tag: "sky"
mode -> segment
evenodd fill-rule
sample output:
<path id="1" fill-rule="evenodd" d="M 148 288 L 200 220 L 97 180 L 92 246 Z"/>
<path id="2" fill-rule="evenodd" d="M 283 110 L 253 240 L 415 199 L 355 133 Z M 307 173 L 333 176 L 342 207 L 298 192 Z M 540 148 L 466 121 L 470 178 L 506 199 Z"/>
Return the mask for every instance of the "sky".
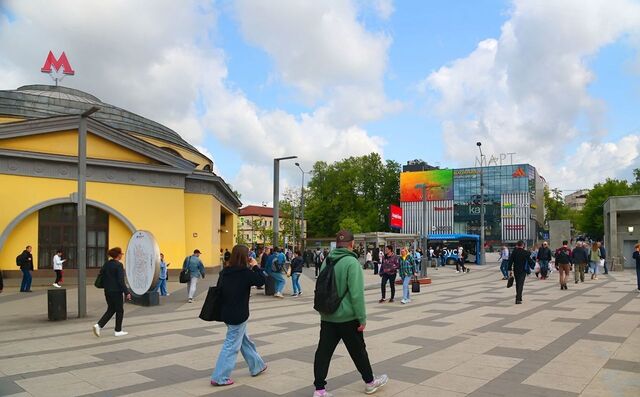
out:
<path id="1" fill-rule="evenodd" d="M 272 201 L 273 158 L 294 155 L 306 171 L 318 160 L 329 162 L 373 152 L 400 163 L 419 158 L 444 168 L 474 166 L 480 140 L 485 155 L 514 152 L 514 163 L 532 163 L 551 186 L 569 193 L 613 177 L 631 179 L 633 169 L 640 167 L 640 5 L 639 0 L 403 0 L 228 0 L 214 1 L 128 0 L 92 1 L 0 0 L 0 89 L 14 89 L 25 84 L 51 84 L 51 78 L 39 70 L 50 49 L 57 55 L 64 51 L 77 74 L 64 78 L 62 85 L 86 91 L 109 103 L 168 125 L 214 161 L 214 170 L 239 192 L 245 205 Z M 292 160 L 281 163 L 281 190 L 299 187 L 301 174 Z"/>

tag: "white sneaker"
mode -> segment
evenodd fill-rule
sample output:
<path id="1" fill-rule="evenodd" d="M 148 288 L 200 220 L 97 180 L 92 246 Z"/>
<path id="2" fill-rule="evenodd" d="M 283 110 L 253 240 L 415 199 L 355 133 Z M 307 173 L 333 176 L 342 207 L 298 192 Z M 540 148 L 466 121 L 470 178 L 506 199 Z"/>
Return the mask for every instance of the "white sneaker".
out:
<path id="1" fill-rule="evenodd" d="M 408 302 L 404 299 L 402 299 L 401 302 L 402 304 L 406 304 Z"/>
<path id="2" fill-rule="evenodd" d="M 456 273 L 460 273 L 457 269 L 456 272 Z"/>
<path id="3" fill-rule="evenodd" d="M 100 337 L 100 333 L 101 329 L 99 325 L 97 324 L 96 323 L 93 327 L 93 332 L 96 337 Z"/>
<path id="4" fill-rule="evenodd" d="M 313 397 L 333 397 L 333 394 L 330 393 L 325 390 L 321 390 L 321 391 L 316 390 L 313 395 Z"/>
<path id="5" fill-rule="evenodd" d="M 114 335 L 117 337 L 122 336 L 128 335 L 128 332 L 124 331 L 115 331 Z"/>
<path id="6" fill-rule="evenodd" d="M 52 284 L 52 285 L 57 288 L 61 288 L 61 286 L 59 284 L 55 283 Z"/>
<path id="7" fill-rule="evenodd" d="M 276 294 L 275 292 L 274 297 L 282 299 L 284 298 L 283 294 L 280 292 L 277 293 Z"/>
<path id="8" fill-rule="evenodd" d="M 189 298 L 188 301 L 188 303 L 193 303 L 193 299 L 191 298 Z"/>
<path id="9" fill-rule="evenodd" d="M 382 375 L 378 377 L 375 377 L 373 381 L 370 383 L 366 384 L 365 391 L 366 394 L 372 394 L 374 393 L 380 388 L 386 384 L 388 380 L 388 376 L 386 375 Z"/>

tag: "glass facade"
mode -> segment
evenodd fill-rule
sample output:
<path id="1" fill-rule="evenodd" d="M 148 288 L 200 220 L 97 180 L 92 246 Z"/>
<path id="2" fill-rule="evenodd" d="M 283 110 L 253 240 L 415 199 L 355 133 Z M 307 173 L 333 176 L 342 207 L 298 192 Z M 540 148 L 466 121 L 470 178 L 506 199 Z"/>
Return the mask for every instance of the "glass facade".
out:
<path id="1" fill-rule="evenodd" d="M 517 164 L 513 165 L 491 166 L 483 167 L 485 222 L 485 239 L 491 246 L 520 239 L 532 241 L 537 239 L 537 234 L 540 228 L 539 222 L 544 218 L 543 197 L 544 180 L 536 172 L 535 168 L 527 164 Z M 453 218 L 438 221 L 436 207 L 428 205 L 426 215 L 430 233 L 438 233 L 440 229 L 459 234 L 480 234 L 480 168 L 453 169 L 452 199 L 437 202 L 440 207 L 453 207 Z M 400 199 L 409 225 L 421 225 L 422 210 L 418 203 Z M 403 232 L 414 233 L 420 230 L 410 227 L 403 228 Z M 411 175 L 405 175 L 404 179 L 411 179 Z M 412 174 L 410 171 L 402 174 Z"/>

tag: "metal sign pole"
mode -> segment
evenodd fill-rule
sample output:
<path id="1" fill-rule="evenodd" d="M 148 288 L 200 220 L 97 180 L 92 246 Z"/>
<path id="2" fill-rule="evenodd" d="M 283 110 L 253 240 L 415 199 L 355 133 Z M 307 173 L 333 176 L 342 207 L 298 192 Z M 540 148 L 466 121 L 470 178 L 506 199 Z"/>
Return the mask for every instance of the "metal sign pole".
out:
<path id="1" fill-rule="evenodd" d="M 80 115 L 78 134 L 78 160 L 77 213 L 77 255 L 78 277 L 78 318 L 85 318 L 87 313 L 86 306 L 86 204 L 86 184 L 87 140 L 87 118 L 100 109 L 96 107 L 93 107 Z"/>

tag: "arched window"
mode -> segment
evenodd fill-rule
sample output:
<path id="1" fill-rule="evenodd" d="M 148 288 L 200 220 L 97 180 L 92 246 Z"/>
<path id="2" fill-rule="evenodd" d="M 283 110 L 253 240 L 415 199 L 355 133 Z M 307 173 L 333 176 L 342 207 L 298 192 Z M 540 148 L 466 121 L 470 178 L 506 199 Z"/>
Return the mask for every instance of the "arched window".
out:
<path id="1" fill-rule="evenodd" d="M 58 249 L 63 250 L 63 258 L 68 260 L 64 263 L 64 268 L 77 268 L 77 219 L 76 204 L 60 204 L 41 209 L 38 216 L 38 262 L 39 268 L 52 269 L 52 259 Z M 87 206 L 87 268 L 100 268 L 107 258 L 108 242 L 109 217 L 108 213 L 98 208 Z"/>
<path id="2" fill-rule="evenodd" d="M 204 166 L 203 169 L 204 171 L 211 172 L 212 170 L 211 165 L 208 164 Z"/>

